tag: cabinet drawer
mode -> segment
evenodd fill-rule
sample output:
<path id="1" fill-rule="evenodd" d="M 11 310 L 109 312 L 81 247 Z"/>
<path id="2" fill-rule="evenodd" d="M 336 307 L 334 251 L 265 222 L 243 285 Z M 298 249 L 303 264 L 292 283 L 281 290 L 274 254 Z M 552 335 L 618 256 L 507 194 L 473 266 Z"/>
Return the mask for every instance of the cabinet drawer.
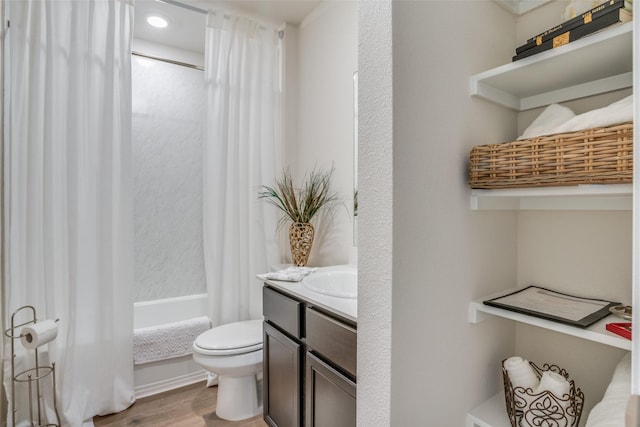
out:
<path id="1" fill-rule="evenodd" d="M 316 352 L 355 378 L 356 377 L 357 341 L 357 334 L 356 329 L 349 325 L 326 315 L 312 308 L 306 308 L 306 340 L 307 346 L 312 348 Z"/>
<path id="2" fill-rule="evenodd" d="M 263 314 L 265 319 L 295 337 L 302 338 L 302 330 L 301 321 L 303 305 L 302 303 L 286 296 L 272 289 L 265 286 L 263 289 Z"/>

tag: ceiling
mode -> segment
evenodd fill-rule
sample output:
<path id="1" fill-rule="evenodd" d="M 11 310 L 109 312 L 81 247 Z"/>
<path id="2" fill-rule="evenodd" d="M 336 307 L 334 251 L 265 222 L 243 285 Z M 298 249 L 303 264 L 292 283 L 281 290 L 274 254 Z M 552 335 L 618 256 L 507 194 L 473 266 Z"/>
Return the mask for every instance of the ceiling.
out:
<path id="1" fill-rule="evenodd" d="M 244 11 L 249 14 L 264 18 L 278 24 L 285 22 L 293 24 L 298 24 L 320 4 L 322 0 L 228 0 L 224 1 L 206 0 L 199 0 L 199 4 L 207 4 L 211 7 L 222 5 L 227 7 Z"/>
<path id="2" fill-rule="evenodd" d="M 135 16 L 134 37 L 178 48 L 202 53 L 204 49 L 205 15 L 170 3 L 177 2 L 202 10 L 213 9 L 233 9 L 278 25 L 284 22 L 292 24 L 299 24 L 324 0 L 166 0 L 168 4 L 158 0 L 135 0 Z M 550 0 L 493 0 L 516 14 L 523 14 L 549 1 Z M 160 30 L 149 26 L 146 22 L 146 18 L 154 13 L 167 18 L 170 26 L 166 29 Z"/>
<path id="3" fill-rule="evenodd" d="M 177 48 L 198 52 L 204 52 L 205 15 L 196 11 L 155 0 L 135 0 L 135 11 L 134 37 Z M 224 1 L 202 0 L 180 0 L 183 4 L 203 10 L 210 9 L 233 9 L 278 25 L 284 22 L 292 24 L 298 24 L 317 7 L 321 0 L 234 0 Z M 146 23 L 146 18 L 150 15 L 160 15 L 169 21 L 169 26 L 164 29 L 157 29 L 150 26 Z"/>

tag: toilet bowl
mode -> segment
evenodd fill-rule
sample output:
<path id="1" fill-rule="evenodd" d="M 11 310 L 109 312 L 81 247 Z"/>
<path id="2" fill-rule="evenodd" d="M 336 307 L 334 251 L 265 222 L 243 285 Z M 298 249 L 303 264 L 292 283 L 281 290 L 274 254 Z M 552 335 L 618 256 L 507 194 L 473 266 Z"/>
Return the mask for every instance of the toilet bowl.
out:
<path id="1" fill-rule="evenodd" d="M 197 337 L 193 345 L 193 360 L 208 371 L 218 376 L 218 389 L 216 411 L 217 416 L 225 420 L 236 421 L 254 417 L 262 412 L 262 391 L 259 383 L 262 379 L 263 345 L 263 332 L 261 320 L 251 320 L 227 324 L 208 330 Z"/>

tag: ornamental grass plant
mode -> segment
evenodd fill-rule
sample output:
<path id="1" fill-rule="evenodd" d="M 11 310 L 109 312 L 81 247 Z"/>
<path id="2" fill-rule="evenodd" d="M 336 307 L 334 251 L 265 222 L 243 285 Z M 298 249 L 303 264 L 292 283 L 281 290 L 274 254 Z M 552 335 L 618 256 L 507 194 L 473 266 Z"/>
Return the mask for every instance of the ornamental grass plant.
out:
<path id="1" fill-rule="evenodd" d="M 338 194 L 331 191 L 330 184 L 334 169 L 327 171 L 315 168 L 305 175 L 302 187 L 295 186 L 289 169 L 284 169 L 281 178 L 276 180 L 275 186 L 262 186 L 258 194 L 259 199 L 264 199 L 282 212 L 282 216 L 278 223 L 278 228 L 288 221 L 296 223 L 309 223 L 319 210 L 338 201 Z"/>

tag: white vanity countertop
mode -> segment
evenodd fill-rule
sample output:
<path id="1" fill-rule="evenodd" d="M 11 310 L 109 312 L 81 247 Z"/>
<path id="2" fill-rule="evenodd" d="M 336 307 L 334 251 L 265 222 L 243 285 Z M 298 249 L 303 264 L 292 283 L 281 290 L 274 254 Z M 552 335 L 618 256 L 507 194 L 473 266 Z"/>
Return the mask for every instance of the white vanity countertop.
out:
<path id="1" fill-rule="evenodd" d="M 324 295 L 313 291 L 303 286 L 301 282 L 291 282 L 266 279 L 262 282 L 266 283 L 275 288 L 316 305 L 343 318 L 357 322 L 357 299 L 344 298 Z"/>

